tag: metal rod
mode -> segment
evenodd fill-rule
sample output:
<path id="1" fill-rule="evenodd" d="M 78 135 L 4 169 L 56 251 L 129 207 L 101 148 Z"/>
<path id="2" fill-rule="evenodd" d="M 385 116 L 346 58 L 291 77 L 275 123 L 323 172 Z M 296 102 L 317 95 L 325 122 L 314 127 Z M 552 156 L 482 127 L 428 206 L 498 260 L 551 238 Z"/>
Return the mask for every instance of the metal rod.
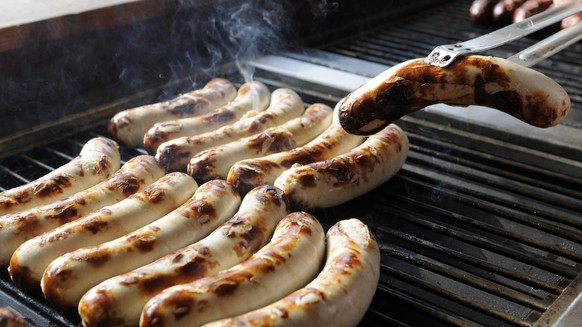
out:
<path id="1" fill-rule="evenodd" d="M 432 65 L 440 67 L 445 67 L 452 63 L 458 55 L 464 55 L 481 52 L 498 47 L 504 44 L 515 40 L 558 22 L 563 19 L 582 11 L 582 5 L 573 2 L 552 8 L 521 21 L 473 39 L 455 44 L 442 45 L 435 47 L 433 51 L 426 57 L 425 62 Z"/>
<path id="2" fill-rule="evenodd" d="M 523 50 L 511 56 L 507 59 L 525 66 L 532 66 L 549 57 L 557 53 L 582 39 L 582 22 L 578 22 L 578 23 L 560 31 Z"/>

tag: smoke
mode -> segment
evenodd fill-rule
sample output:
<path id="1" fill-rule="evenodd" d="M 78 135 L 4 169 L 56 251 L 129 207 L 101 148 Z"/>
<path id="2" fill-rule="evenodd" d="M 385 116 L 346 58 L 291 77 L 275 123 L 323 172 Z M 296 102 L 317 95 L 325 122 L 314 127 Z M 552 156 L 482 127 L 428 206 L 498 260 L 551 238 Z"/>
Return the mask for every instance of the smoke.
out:
<path id="1" fill-rule="evenodd" d="M 212 1 L 204 13 L 205 17 L 201 20 L 192 21 L 190 36 L 196 38 L 195 42 L 203 45 L 203 49 L 189 49 L 187 55 L 191 62 L 190 67 L 176 67 L 176 69 L 195 69 L 210 76 L 218 65 L 228 62 L 234 62 L 245 82 L 253 80 L 254 70 L 248 61 L 265 54 L 276 53 L 296 45 L 295 41 L 303 24 L 309 25 L 319 21 L 323 21 L 328 14 L 339 6 L 337 2 L 332 2 L 325 0 L 304 0 L 300 1 L 282 0 L 247 0 L 245 1 Z M 204 64 L 199 60 L 204 57 Z"/>
<path id="2" fill-rule="evenodd" d="M 248 64 L 248 60 L 255 58 L 262 54 L 275 52 L 283 47 L 291 29 L 291 15 L 293 8 L 290 2 L 279 0 L 274 1 L 253 1 L 230 3 L 217 2 L 212 11 L 212 15 L 209 19 L 208 26 L 203 42 L 207 46 L 212 59 L 211 64 L 214 65 L 224 60 L 234 61 L 245 81 L 251 81 L 255 70 Z"/>

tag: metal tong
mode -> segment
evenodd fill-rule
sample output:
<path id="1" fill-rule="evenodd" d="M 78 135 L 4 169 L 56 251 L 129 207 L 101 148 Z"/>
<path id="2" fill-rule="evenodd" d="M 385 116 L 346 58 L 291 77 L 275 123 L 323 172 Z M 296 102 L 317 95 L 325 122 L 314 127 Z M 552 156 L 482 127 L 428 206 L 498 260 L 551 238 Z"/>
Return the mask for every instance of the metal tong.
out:
<path id="1" fill-rule="evenodd" d="M 571 2 L 550 9 L 530 17 L 522 21 L 507 26 L 490 33 L 467 41 L 454 44 L 436 46 L 426 59 L 425 57 L 425 63 L 440 67 L 445 67 L 452 63 L 459 56 L 481 52 L 498 47 L 504 44 L 520 38 L 558 22 L 565 18 L 582 11 L 582 4 Z M 508 60 L 530 67 L 582 39 L 582 21 L 560 31 L 521 51 L 507 58 Z"/>

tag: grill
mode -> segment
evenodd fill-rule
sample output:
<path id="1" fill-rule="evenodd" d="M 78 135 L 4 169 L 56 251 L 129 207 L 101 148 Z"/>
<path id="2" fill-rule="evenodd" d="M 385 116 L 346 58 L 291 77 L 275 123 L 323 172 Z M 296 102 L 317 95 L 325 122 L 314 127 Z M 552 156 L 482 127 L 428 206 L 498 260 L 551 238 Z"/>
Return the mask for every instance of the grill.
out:
<path id="1" fill-rule="evenodd" d="M 563 125 L 549 130 L 532 129 L 504 116 L 483 108 L 453 109 L 442 106 L 434 106 L 401 119 L 398 123 L 407 133 L 411 146 L 406 164 L 394 178 L 371 192 L 341 206 L 314 212 L 326 229 L 337 220 L 353 216 L 360 218 L 371 227 L 380 244 L 382 259 L 380 282 L 375 296 L 361 326 L 549 326 L 557 323 L 575 325 L 582 318 L 582 308 L 578 302 L 582 294 L 582 144 L 580 139 L 582 123 L 582 44 L 578 44 L 536 67 L 563 85 L 571 95 L 573 110 Z M 261 57 L 250 61 L 255 77 L 273 88 L 284 86 L 294 88 L 307 103 L 324 102 L 332 105 L 352 89 L 390 66 L 406 59 L 426 55 L 434 46 L 472 38 L 491 30 L 471 24 L 467 18 L 469 1 L 450 1 L 346 36 L 335 30 L 331 38 L 307 48 Z M 108 134 L 102 124 L 87 130 L 34 149 L 7 157 L 0 162 L 0 188 L 4 190 L 34 179 L 72 159 L 89 138 Z M 77 315 L 57 312 L 45 303 L 40 296 L 25 295 L 12 285 L 5 271 L 0 273 L 0 305 L 9 305 L 20 311 L 38 326 L 77 326 L 79 322 Z M 536 40 L 535 36 L 497 49 L 491 54 L 506 57 Z M 117 101 L 112 107 L 120 109 L 131 100 L 149 101 L 148 92 Z M 125 161 L 145 150 L 123 148 L 122 154 Z"/>

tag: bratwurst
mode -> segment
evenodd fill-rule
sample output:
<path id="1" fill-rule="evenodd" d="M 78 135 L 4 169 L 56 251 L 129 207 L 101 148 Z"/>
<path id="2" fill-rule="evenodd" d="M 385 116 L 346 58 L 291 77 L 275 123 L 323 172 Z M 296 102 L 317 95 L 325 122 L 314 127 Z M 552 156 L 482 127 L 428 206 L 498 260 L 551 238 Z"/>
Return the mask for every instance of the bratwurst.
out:
<path id="1" fill-rule="evenodd" d="M 561 122 L 566 116 L 570 108 L 570 98 L 564 89 L 549 77 L 537 71 L 501 58 L 474 55 L 460 58 L 447 67 L 441 68 L 426 63 L 421 59 L 414 59 L 392 67 L 350 93 L 339 105 L 339 117 L 341 125 L 350 133 L 367 135 L 375 133 L 399 118 L 432 104 L 441 103 L 464 106 L 473 105 L 480 105 L 494 108 L 511 115 L 529 124 L 539 127 L 551 127 Z"/>

